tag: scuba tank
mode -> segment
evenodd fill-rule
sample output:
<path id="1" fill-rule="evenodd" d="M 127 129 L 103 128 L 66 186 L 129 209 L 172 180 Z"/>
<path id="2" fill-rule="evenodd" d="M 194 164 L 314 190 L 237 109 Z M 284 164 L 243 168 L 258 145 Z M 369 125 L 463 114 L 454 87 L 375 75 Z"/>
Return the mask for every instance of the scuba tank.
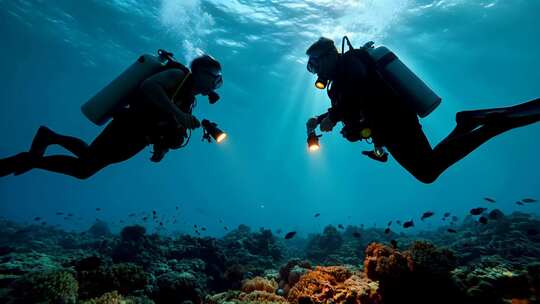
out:
<path id="1" fill-rule="evenodd" d="M 392 88 L 401 98 L 404 103 L 416 112 L 419 117 L 423 118 L 427 116 L 441 104 L 441 98 L 434 92 L 391 51 L 384 46 L 374 47 L 374 42 L 370 41 L 359 49 L 354 49 L 348 39 L 345 35 L 342 42 L 342 53 L 345 41 L 347 41 L 349 48 L 359 56 L 361 60 L 378 73 L 384 82 Z"/>
<path id="2" fill-rule="evenodd" d="M 129 97 L 139 86 L 142 81 L 153 75 L 170 68 L 179 68 L 185 71 L 189 71 L 185 66 L 175 61 L 172 57 L 173 54 L 163 50 L 158 50 L 157 56 L 155 55 L 145 54 L 141 56 L 129 67 L 115 79 L 102 89 L 94 96 L 82 105 L 81 109 L 84 115 L 91 121 L 97 125 L 102 125 L 108 121 L 118 110 L 129 104 Z"/>

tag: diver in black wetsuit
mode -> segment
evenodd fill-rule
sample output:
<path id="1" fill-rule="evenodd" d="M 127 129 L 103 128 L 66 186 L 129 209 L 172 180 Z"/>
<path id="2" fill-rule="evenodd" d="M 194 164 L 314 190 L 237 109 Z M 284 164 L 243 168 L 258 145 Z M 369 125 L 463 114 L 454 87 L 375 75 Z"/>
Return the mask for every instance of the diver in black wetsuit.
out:
<path id="1" fill-rule="evenodd" d="M 155 149 L 151 160 L 158 163 L 168 150 L 180 148 L 187 136 L 187 129 L 197 129 L 201 123 L 191 114 L 195 103 L 195 95 L 208 96 L 211 103 L 215 103 L 219 97 L 214 91 L 222 85 L 221 67 L 218 61 L 207 55 L 202 55 L 191 62 L 191 71 L 185 67 L 179 68 L 171 68 L 147 78 L 130 98 L 130 105 L 114 115 L 112 120 L 90 145 L 77 138 L 58 134 L 43 126 L 37 131 L 29 151 L 0 160 L 0 176 L 11 174 L 19 175 L 32 169 L 37 168 L 64 174 L 81 179 L 86 179 L 108 165 L 124 161 L 134 156 L 151 143 Z M 44 156 L 47 147 L 54 144 L 61 145 L 75 156 L 61 155 Z"/>
<path id="2" fill-rule="evenodd" d="M 447 137 L 432 149 L 423 131 L 416 113 L 400 101 L 400 97 L 376 76 L 370 66 L 351 52 L 339 53 L 332 40 L 323 37 L 308 48 L 307 53 L 309 57 L 308 71 L 319 76 L 316 86 L 322 89 L 328 84 L 328 95 L 331 100 L 331 106 L 326 114 L 307 120 L 308 133 L 318 127 L 325 132 L 331 131 L 338 121 L 344 124 L 341 134 L 350 141 L 357 141 L 371 136 L 376 150 L 362 153 L 378 161 L 386 161 L 387 155 L 383 148 L 385 147 L 396 160 L 402 166 L 421 182 L 432 183 L 449 167 L 493 137 L 506 131 L 540 121 L 540 99 L 509 107 L 460 112 L 456 114 L 456 127 Z M 361 134 L 365 130 L 369 130 L 368 134 Z"/>

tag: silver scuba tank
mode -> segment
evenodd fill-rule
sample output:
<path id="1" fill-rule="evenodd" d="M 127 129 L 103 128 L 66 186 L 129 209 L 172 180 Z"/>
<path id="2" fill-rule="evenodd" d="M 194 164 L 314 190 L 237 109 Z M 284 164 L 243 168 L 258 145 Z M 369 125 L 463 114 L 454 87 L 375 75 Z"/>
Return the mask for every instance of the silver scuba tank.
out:
<path id="1" fill-rule="evenodd" d="M 102 125 L 108 121 L 117 110 L 125 106 L 129 103 L 128 96 L 147 78 L 161 71 L 165 68 L 170 53 L 160 50 L 157 56 L 148 54 L 142 55 L 129 67 L 115 79 L 102 89 L 94 96 L 82 105 L 81 109 L 84 115 L 91 121 L 97 125 Z"/>
<path id="2" fill-rule="evenodd" d="M 388 48 L 381 46 L 374 48 L 372 42 L 365 45 L 367 52 L 376 64 L 379 71 L 383 77 L 402 98 L 403 96 L 403 101 L 416 111 L 417 115 L 422 118 L 428 116 L 433 110 L 439 106 L 441 102 L 441 98 L 434 92 L 417 76 L 392 52 Z"/>

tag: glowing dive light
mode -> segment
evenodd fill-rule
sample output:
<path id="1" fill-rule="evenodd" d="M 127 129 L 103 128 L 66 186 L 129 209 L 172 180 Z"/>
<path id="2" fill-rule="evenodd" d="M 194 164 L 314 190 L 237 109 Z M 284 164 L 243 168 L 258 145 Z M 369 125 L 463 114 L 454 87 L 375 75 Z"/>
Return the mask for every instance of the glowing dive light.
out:
<path id="1" fill-rule="evenodd" d="M 307 141 L 308 145 L 308 148 L 310 152 L 314 152 L 319 150 L 320 148 L 319 137 L 322 135 L 318 135 L 314 132 L 310 132 L 312 133 L 309 133 Z"/>
<path id="2" fill-rule="evenodd" d="M 322 90 L 323 89 L 325 89 L 327 85 L 328 81 L 323 79 L 319 77 L 316 81 L 315 83 L 315 87 Z"/>
<path id="3" fill-rule="evenodd" d="M 204 129 L 203 140 L 206 139 L 209 143 L 211 140 L 211 138 L 215 138 L 213 139 L 218 143 L 220 143 L 227 138 L 227 134 L 217 127 L 217 124 L 209 121 L 210 120 L 204 119 L 201 123 Z"/>

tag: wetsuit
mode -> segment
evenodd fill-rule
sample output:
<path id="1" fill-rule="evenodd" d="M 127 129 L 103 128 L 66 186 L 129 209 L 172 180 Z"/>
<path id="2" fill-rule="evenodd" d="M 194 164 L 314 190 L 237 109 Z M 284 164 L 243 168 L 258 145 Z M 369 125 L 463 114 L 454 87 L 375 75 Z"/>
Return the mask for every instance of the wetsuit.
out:
<path id="1" fill-rule="evenodd" d="M 97 137 L 89 145 L 77 138 L 58 134 L 54 134 L 48 144 L 58 144 L 71 152 L 76 156 L 59 155 L 45 156 L 30 160 L 31 164 L 22 164 L 31 167 L 25 169 L 37 168 L 69 175 L 81 179 L 86 179 L 110 164 L 122 162 L 136 155 L 149 144 L 158 145 L 163 148 L 174 149 L 181 147 L 186 135 L 186 129 L 178 127 L 176 122 L 170 120 L 171 114 L 165 113 L 154 104 L 145 99 L 141 91 L 137 90 L 131 97 L 130 106 L 119 111 Z M 188 78 L 177 95 L 175 102 L 184 113 L 191 114 L 195 99 L 192 93 L 193 82 L 191 76 Z"/>
<path id="2" fill-rule="evenodd" d="M 386 147 L 389 152 L 396 160 L 402 166 L 420 181 L 427 183 L 431 183 L 450 166 L 467 155 L 483 143 L 502 132 L 540 120 L 540 116 L 532 117 L 516 120 L 507 120 L 503 119 L 469 130 L 464 130 L 458 125 L 451 134 L 435 147 L 431 147 L 423 131 L 415 112 L 405 106 L 394 92 L 383 84 L 363 62 L 359 57 L 354 56 L 351 51 L 339 56 L 337 67 L 337 74 L 328 92 L 333 106 L 327 111 L 330 119 L 335 122 L 344 122 L 343 136 L 352 141 L 360 140 L 359 133 L 363 127 L 369 127 L 372 131 L 372 137 L 375 144 Z M 517 110 L 538 107 L 538 100 L 531 103 L 510 107 Z"/>

